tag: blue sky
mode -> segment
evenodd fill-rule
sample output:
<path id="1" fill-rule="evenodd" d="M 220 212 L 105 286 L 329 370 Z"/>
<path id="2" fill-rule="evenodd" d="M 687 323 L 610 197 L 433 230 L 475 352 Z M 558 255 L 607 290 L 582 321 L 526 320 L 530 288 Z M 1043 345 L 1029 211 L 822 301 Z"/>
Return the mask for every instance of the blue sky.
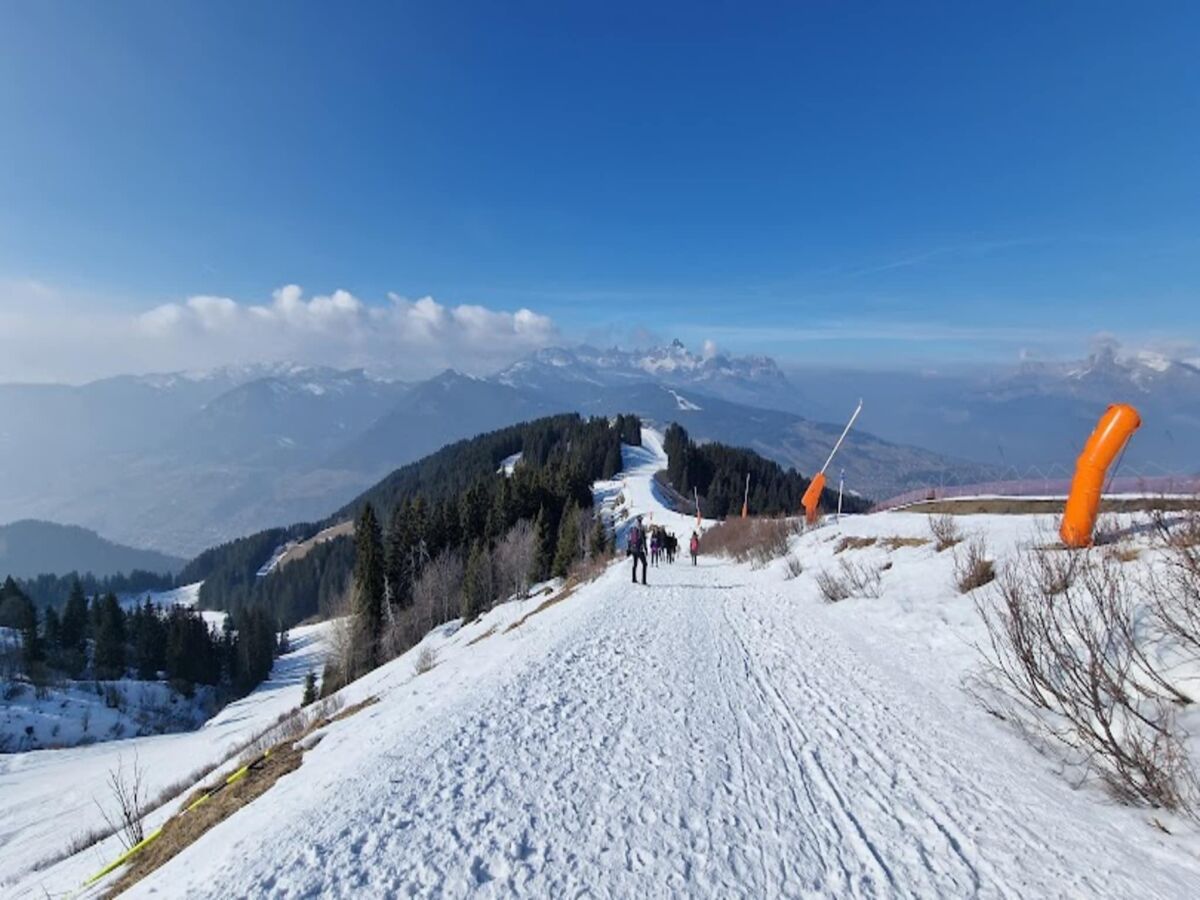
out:
<path id="1" fill-rule="evenodd" d="M 1107 331 L 1129 344 L 1194 341 L 1200 322 L 1200 5 L 1180 3 L 713 4 L 529 3 L 328 4 L 79 2 L 6 4 L 0 29 L 0 323 L 26 347 L 54 332 L 38 311 L 113 341 L 105 366 L 127 352 L 115 320 L 200 295 L 269 306 L 273 290 L 296 283 L 313 297 L 344 289 L 368 307 L 388 307 L 388 293 L 498 311 L 532 310 L 551 324 L 529 341 L 674 337 L 799 361 L 888 365 L 1083 353 L 1090 335 Z M 221 344 L 213 338 L 201 363 L 221 359 Z M 158 361 L 129 348 L 130 366 Z"/>

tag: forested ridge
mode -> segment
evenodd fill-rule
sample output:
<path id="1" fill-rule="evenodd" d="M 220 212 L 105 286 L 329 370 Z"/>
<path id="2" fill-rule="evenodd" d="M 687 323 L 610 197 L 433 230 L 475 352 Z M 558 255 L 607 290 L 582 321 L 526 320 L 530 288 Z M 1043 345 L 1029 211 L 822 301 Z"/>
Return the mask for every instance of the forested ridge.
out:
<path id="1" fill-rule="evenodd" d="M 166 679 L 180 692 L 189 695 L 196 684 L 220 688 L 225 697 L 245 695 L 269 674 L 275 655 L 287 645 L 282 635 L 277 636 L 273 620 L 261 610 L 245 609 L 226 621 L 221 632 L 209 627 L 196 609 L 178 605 L 163 609 L 149 601 L 125 609 L 113 592 L 88 596 L 81 581 L 74 581 L 62 610 L 47 605 L 42 611 L 13 578 L 0 583 L 0 626 L 13 628 L 19 634 L 20 650 L 19 669 L 32 684 L 45 685 L 56 682 L 60 676 L 75 680 L 109 681 L 127 678 L 150 681 Z"/>
<path id="2" fill-rule="evenodd" d="M 615 475 L 621 468 L 621 443 L 640 443 L 640 421 L 632 416 L 586 419 L 571 413 L 540 419 L 451 444 L 423 459 L 400 468 L 323 521 L 261 532 L 206 551 L 186 566 L 180 580 L 204 580 L 200 595 L 201 607 L 234 611 L 247 607 L 265 610 L 284 628 L 313 616 L 327 617 L 345 603 L 355 562 L 354 540 L 346 535 L 316 544 L 306 555 L 261 578 L 256 574 L 280 544 L 307 539 L 329 525 L 360 516 L 365 507 L 371 506 L 384 544 L 389 602 L 400 608 L 408 601 L 423 564 L 455 551 L 468 563 L 473 549 L 492 551 L 518 522 L 527 522 L 537 535 L 540 551 L 530 576 L 550 574 L 564 521 L 591 508 L 593 481 Z M 520 453 L 520 462 L 508 478 L 498 471 L 503 461 Z"/>
<path id="3" fill-rule="evenodd" d="M 797 515 L 802 497 L 811 480 L 790 469 L 786 469 L 751 450 L 718 443 L 696 444 L 682 426 L 673 423 L 664 434 L 664 449 L 668 455 L 667 481 L 685 498 L 692 498 L 694 489 L 699 495 L 704 516 L 720 519 L 740 513 L 749 475 L 748 507 L 751 515 Z M 870 503 L 856 494 L 843 497 L 843 511 L 848 512 L 866 512 Z M 837 491 L 826 488 L 822 493 L 822 506 L 829 510 L 836 509 Z"/>

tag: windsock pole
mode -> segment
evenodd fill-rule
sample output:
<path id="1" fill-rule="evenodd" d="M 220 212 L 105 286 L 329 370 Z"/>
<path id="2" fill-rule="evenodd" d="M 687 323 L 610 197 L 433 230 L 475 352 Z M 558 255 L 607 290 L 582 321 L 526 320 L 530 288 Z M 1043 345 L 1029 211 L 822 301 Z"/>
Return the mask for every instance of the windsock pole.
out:
<path id="1" fill-rule="evenodd" d="M 861 411 L 864 402 L 860 399 L 855 410 L 821 470 L 814 476 L 803 496 L 802 501 L 808 524 L 815 524 L 818 517 L 818 510 L 821 494 L 825 486 L 826 480 L 825 473 Z"/>
<path id="2" fill-rule="evenodd" d="M 748 516 L 748 493 L 750 481 L 750 474 L 747 472 L 745 490 L 741 518 L 746 519 Z"/>

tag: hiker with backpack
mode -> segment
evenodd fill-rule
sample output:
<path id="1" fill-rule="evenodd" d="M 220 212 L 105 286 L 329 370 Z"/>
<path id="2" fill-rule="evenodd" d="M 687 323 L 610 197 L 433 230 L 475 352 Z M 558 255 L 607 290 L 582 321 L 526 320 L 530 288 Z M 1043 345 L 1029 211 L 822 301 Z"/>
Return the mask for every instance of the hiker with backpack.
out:
<path id="1" fill-rule="evenodd" d="M 640 560 L 642 571 L 642 585 L 646 584 L 647 557 L 646 552 L 646 536 L 642 523 L 642 517 L 638 516 L 628 532 L 627 541 L 627 554 L 633 559 L 632 576 L 633 584 L 637 583 L 638 564 Z"/>
<path id="2" fill-rule="evenodd" d="M 696 567 L 699 550 L 699 545 L 700 541 L 698 532 L 693 531 L 690 541 L 689 547 L 692 561 L 694 566 Z"/>

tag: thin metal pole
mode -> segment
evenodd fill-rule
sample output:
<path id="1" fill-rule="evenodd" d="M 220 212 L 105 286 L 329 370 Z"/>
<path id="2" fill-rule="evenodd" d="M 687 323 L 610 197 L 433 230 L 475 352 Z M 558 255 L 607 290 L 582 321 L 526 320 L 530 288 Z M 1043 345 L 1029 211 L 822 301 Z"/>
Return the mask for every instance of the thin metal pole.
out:
<path id="1" fill-rule="evenodd" d="M 854 412 L 826 461 L 825 465 L 819 471 L 823 474 L 843 442 L 863 407 L 863 401 L 860 399 Z"/>

